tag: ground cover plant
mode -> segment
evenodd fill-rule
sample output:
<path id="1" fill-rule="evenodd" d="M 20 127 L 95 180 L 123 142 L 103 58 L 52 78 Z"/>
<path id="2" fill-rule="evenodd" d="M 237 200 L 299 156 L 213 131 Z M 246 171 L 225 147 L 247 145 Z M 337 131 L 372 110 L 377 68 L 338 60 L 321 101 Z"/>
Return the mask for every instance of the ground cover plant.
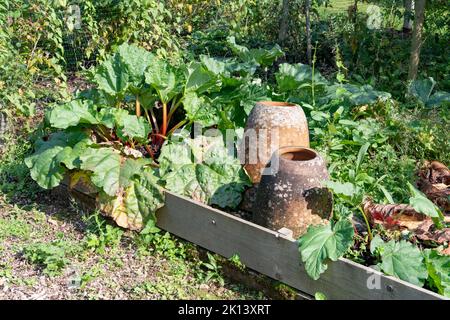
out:
<path id="1" fill-rule="evenodd" d="M 38 0 L 34 3 L 10 0 L 0 5 L 0 64 L 0 196 L 7 209 L 16 202 L 39 201 L 44 189 L 52 189 L 62 184 L 71 188 L 80 187 L 97 198 L 102 213 L 112 218 L 121 229 L 107 223 L 96 213 L 85 221 L 87 229 L 81 245 L 79 239 L 66 239 L 62 236 L 33 244 L 27 242 L 26 221 L 5 215 L 0 225 L 0 237 L 26 262 L 49 277 L 60 277 L 74 261 L 88 254 L 106 255 L 124 243 L 124 229 L 135 230 L 133 241 L 143 253 L 145 247 L 176 260 L 188 257 L 185 249 L 155 227 L 155 211 L 164 205 L 164 189 L 231 212 L 241 204 L 244 191 L 252 185 L 239 161 L 234 147 L 230 152 L 224 133 L 232 129 L 237 146 L 250 111 L 258 100 L 291 101 L 302 107 L 307 116 L 312 146 L 326 159 L 331 178 L 325 185 L 335 194 L 333 216 L 329 224 L 311 227 L 299 240 L 299 256 L 311 278 L 318 279 L 330 263 L 342 256 L 446 296 L 450 295 L 449 222 L 449 183 L 450 143 L 448 137 L 450 92 L 448 80 L 449 63 L 445 48 L 448 38 L 448 11 L 441 1 L 426 1 L 421 50 L 412 47 L 417 32 L 409 27 L 414 21 L 401 1 L 237 1 L 133 1 L 128 4 L 115 1 L 90 1 L 76 2 Z M 207 260 L 191 268 L 202 270 L 197 278 L 224 287 L 221 266 L 214 256 L 207 256 Z M 138 296 L 156 292 L 163 297 L 184 296 L 177 284 L 165 293 L 159 281 L 140 284 L 131 290 Z M 81 277 L 86 283 L 102 274 L 94 269 Z M 14 282 L 5 261 L 0 276 Z M 15 237 L 22 239 L 20 249 L 8 242 Z M 407 60 L 418 51 L 421 59 L 414 63 Z M 181 284 L 183 277 L 172 277 L 174 283 Z"/>

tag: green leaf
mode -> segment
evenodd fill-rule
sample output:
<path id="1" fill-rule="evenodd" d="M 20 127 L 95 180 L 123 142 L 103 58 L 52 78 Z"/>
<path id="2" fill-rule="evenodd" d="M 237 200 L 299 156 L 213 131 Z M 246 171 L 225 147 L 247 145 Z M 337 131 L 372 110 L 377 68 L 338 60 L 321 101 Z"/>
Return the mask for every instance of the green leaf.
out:
<path id="1" fill-rule="evenodd" d="M 120 118 L 116 118 L 117 134 L 122 140 L 126 141 L 135 140 L 143 143 L 148 140 L 148 136 L 151 130 L 149 125 L 147 121 L 142 117 L 138 117 L 135 115 L 123 114 Z"/>
<path id="2" fill-rule="evenodd" d="M 242 169 L 239 160 L 230 155 L 225 147 L 221 136 L 217 137 L 204 137 L 202 136 L 195 139 L 189 139 L 182 142 L 169 141 L 163 148 L 159 158 L 160 164 L 160 173 L 167 189 L 179 194 L 187 196 L 199 201 L 210 204 L 215 204 L 221 207 L 235 207 L 241 202 L 241 194 L 244 190 L 244 186 L 249 186 L 250 182 L 248 177 Z"/>
<path id="3" fill-rule="evenodd" d="M 327 300 L 327 298 L 325 294 L 321 292 L 316 292 L 314 296 L 315 298 L 315 300 Z"/>
<path id="4" fill-rule="evenodd" d="M 359 193 L 359 189 L 353 184 L 349 182 L 342 183 L 340 182 L 330 181 L 326 181 L 325 180 L 324 185 L 330 189 L 336 194 L 343 195 L 348 197 L 352 197 L 358 194 Z"/>
<path id="5" fill-rule="evenodd" d="M 313 79 L 313 75 L 312 68 L 308 65 L 303 64 L 299 63 L 294 65 L 284 63 L 280 65 L 279 71 L 276 74 L 276 79 L 278 87 L 281 92 L 286 92 L 294 90 L 299 89 L 302 85 L 311 83 Z M 316 71 L 314 75 L 315 86 L 322 86 L 328 83 L 327 81 L 320 73 Z"/>
<path id="6" fill-rule="evenodd" d="M 117 100 L 121 100 L 125 95 L 125 93 L 128 88 L 129 82 L 128 83 L 129 76 L 128 71 L 124 65 L 119 55 L 116 54 L 111 56 L 105 61 L 99 65 L 94 75 L 94 80 L 100 90 L 102 90 L 111 96 L 116 98 Z"/>
<path id="7" fill-rule="evenodd" d="M 302 261 L 305 263 L 305 268 L 309 276 L 315 280 L 319 279 L 320 276 L 327 268 L 326 260 L 329 259 L 335 261 L 341 257 L 350 247 L 352 245 L 354 232 L 352 223 L 347 219 L 340 220 L 334 224 L 332 223 L 322 226 L 310 226 L 306 234 L 299 239 L 299 249 Z"/>
<path id="8" fill-rule="evenodd" d="M 80 157 L 81 163 L 80 169 L 90 171 L 93 173 L 91 179 L 94 185 L 104 190 L 106 194 L 113 197 L 119 194 L 121 190 L 129 187 L 131 178 L 144 166 L 150 163 L 150 160 L 141 158 L 137 159 L 132 159 L 130 158 L 124 159 L 121 155 L 119 151 L 112 148 L 90 148 L 92 147 L 86 149 Z"/>
<path id="9" fill-rule="evenodd" d="M 226 73 L 226 63 L 222 61 L 218 60 L 214 58 L 203 55 L 200 55 L 200 60 L 204 67 L 210 72 L 217 76 L 218 75 L 222 75 Z"/>
<path id="10" fill-rule="evenodd" d="M 141 230 L 146 225 L 154 226 L 156 221 L 155 211 L 164 205 L 164 196 L 163 189 L 159 186 L 158 181 L 151 168 L 146 168 L 137 175 L 134 173 L 132 177 L 128 180 L 126 184 L 121 185 L 121 191 L 117 196 L 113 197 L 103 193 L 100 194 L 100 209 L 114 219 L 119 226 L 133 230 Z M 154 232 L 155 227 L 151 231 Z"/>
<path id="11" fill-rule="evenodd" d="M 374 90 L 372 86 L 368 85 L 363 85 L 363 86 L 352 84 L 345 83 L 347 84 L 336 84 L 332 85 L 327 88 L 327 93 L 325 98 L 331 100 L 345 98 L 353 105 L 357 106 L 358 105 L 372 104 L 376 102 L 380 99 L 385 100 L 391 98 L 391 94 L 381 91 Z"/>
<path id="12" fill-rule="evenodd" d="M 109 196 L 115 196 L 119 189 L 119 182 L 121 163 L 121 157 L 120 152 L 112 148 L 87 148 L 80 158 L 81 162 L 81 169 L 91 171 L 93 172 L 91 179 L 94 184 L 99 188 L 102 188 Z"/>
<path id="13" fill-rule="evenodd" d="M 380 185 L 378 185 L 378 187 L 383 193 L 385 197 L 388 202 L 388 203 L 392 204 L 395 203 L 395 202 L 391 194 L 384 186 Z"/>
<path id="14" fill-rule="evenodd" d="M 262 48 L 254 49 L 249 49 L 244 46 L 236 44 L 235 37 L 231 36 L 226 39 L 231 48 L 234 54 L 236 54 L 242 61 L 247 62 L 255 62 L 261 66 L 269 66 L 273 64 L 275 60 L 284 55 L 284 54 L 280 47 L 276 44 L 275 46 L 268 50 Z"/>
<path id="15" fill-rule="evenodd" d="M 197 62 L 193 62 L 188 66 L 187 71 L 185 89 L 186 92 L 194 91 L 198 94 L 208 91 L 213 90 L 217 90 L 220 86 L 220 81 L 216 75 L 204 67 L 203 64 Z"/>
<path id="16" fill-rule="evenodd" d="M 264 87 L 253 83 L 242 85 L 239 89 L 241 96 L 240 100 L 240 104 L 243 108 L 247 117 L 255 105 L 257 101 L 264 101 L 271 100 L 267 91 Z M 242 120 L 244 126 L 245 126 L 245 122 L 247 118 Z"/>
<path id="17" fill-rule="evenodd" d="M 144 74 L 146 69 L 152 64 L 155 57 L 153 54 L 142 48 L 137 46 L 124 43 L 117 48 L 116 55 L 118 55 L 123 66 L 127 70 L 128 80 L 135 91 L 138 90 L 143 83 L 145 78 Z"/>
<path id="18" fill-rule="evenodd" d="M 158 233 L 162 230 L 157 227 L 156 228 L 156 224 L 154 220 L 149 220 L 145 225 L 143 229 L 141 230 L 140 234 L 143 235 L 147 235 L 151 234 Z"/>
<path id="19" fill-rule="evenodd" d="M 195 122 L 200 124 L 205 127 L 209 127 L 218 123 L 219 119 L 215 109 L 211 105 L 207 98 L 203 96 L 199 97 L 195 92 L 189 92 L 184 95 L 183 100 L 183 106 L 186 112 L 186 116 L 189 121 Z"/>
<path id="20" fill-rule="evenodd" d="M 41 140 L 37 141 L 35 147 L 35 153 L 25 159 L 25 163 L 30 170 L 31 177 L 43 188 L 48 189 L 58 186 L 63 179 L 67 169 L 74 169 L 77 165 L 77 160 L 84 149 L 90 142 L 88 134 L 80 130 L 69 130 L 65 132 L 59 132 L 52 134 L 47 141 Z"/>
<path id="21" fill-rule="evenodd" d="M 435 92 L 429 99 L 426 104 L 427 107 L 433 107 L 440 106 L 446 104 L 450 104 L 450 94 L 449 92 L 441 91 L 437 91 L 439 92 Z"/>
<path id="22" fill-rule="evenodd" d="M 146 83 L 153 87 L 157 91 L 162 103 L 167 103 L 176 95 L 181 92 L 181 87 L 178 81 L 179 74 L 178 74 L 176 69 L 163 60 L 155 59 L 149 67 L 145 73 L 145 79 Z"/>
<path id="23" fill-rule="evenodd" d="M 420 249 L 415 246 L 411 243 L 403 240 L 399 242 L 392 240 L 388 242 L 384 242 L 378 235 L 372 241 L 370 249 L 372 253 L 379 252 L 381 257 L 381 261 L 378 265 L 383 272 L 389 275 L 394 276 L 403 280 L 422 287 L 427 277 L 427 270 L 425 266 L 423 257 Z"/>
<path id="24" fill-rule="evenodd" d="M 50 125 L 54 128 L 63 129 L 70 127 L 76 126 L 79 124 L 98 124 L 97 113 L 94 109 L 94 107 L 86 101 L 82 100 L 74 100 L 63 105 L 59 105 L 50 110 L 48 117 Z"/>
<path id="25" fill-rule="evenodd" d="M 358 153 L 355 169 L 355 172 L 358 173 L 359 169 L 360 166 L 367 151 L 370 145 L 370 143 L 364 143 L 366 144 L 362 145 Z"/>
<path id="26" fill-rule="evenodd" d="M 437 250 L 426 249 L 424 252 L 425 262 L 428 272 L 428 281 L 430 282 L 431 286 L 437 289 L 438 293 L 447 297 L 450 297 L 450 257 L 447 255 L 440 255 Z"/>
<path id="27" fill-rule="evenodd" d="M 444 217 L 442 213 L 438 207 L 432 202 L 422 193 L 418 190 L 409 182 L 407 184 L 411 194 L 409 201 L 410 204 L 416 211 L 431 217 L 437 226 L 437 227 L 442 228 L 443 226 Z"/>
<path id="28" fill-rule="evenodd" d="M 429 79 L 414 80 L 410 85 L 408 89 L 409 93 L 410 94 L 424 104 L 427 104 L 428 101 L 436 84 L 435 80 L 431 77 L 427 78 Z"/>
<path id="29" fill-rule="evenodd" d="M 140 94 L 145 79 L 144 72 L 156 60 L 155 56 L 146 50 L 137 46 L 124 43 L 118 47 L 114 54 L 109 56 L 106 60 L 99 65 L 94 75 L 94 79 L 97 84 L 99 89 L 104 91 L 111 96 L 121 101 L 129 90 L 134 95 Z"/>

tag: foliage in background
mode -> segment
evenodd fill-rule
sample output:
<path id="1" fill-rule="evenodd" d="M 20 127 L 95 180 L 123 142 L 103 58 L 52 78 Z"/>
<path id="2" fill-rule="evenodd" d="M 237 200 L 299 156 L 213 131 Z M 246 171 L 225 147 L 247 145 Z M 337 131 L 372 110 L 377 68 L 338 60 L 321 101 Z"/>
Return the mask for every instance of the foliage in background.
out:
<path id="1" fill-rule="evenodd" d="M 366 264 L 377 263 L 384 272 L 448 295 L 448 259 L 439 255 L 435 249 L 422 251 L 401 240 L 399 235 L 368 228 L 368 235 L 356 233 L 350 240 L 350 228 L 340 233 L 336 228 L 352 217 L 366 223 L 359 206 L 366 195 L 380 203 L 409 203 L 413 197 L 406 186 L 414 182 L 416 169 L 423 160 L 438 160 L 448 165 L 450 161 L 449 120 L 449 56 L 442 53 L 447 49 L 449 12 L 440 0 L 428 3 L 419 79 L 410 84 L 406 83 L 410 35 L 399 30 L 402 16 L 401 1 L 370 1 L 381 7 L 381 28 L 367 29 L 368 13 L 360 2 L 358 11 L 346 10 L 339 1 L 312 1 L 312 40 L 315 45 L 313 65 L 306 65 L 304 1 L 292 0 L 289 15 L 289 37 L 277 46 L 281 1 L 230 0 L 224 1 L 159 1 L 147 0 L 117 1 L 111 0 L 89 1 L 39 0 L 31 2 L 4 0 L 0 6 L 0 64 L 0 139 L 4 141 L 14 135 L 2 136 L 2 119 L 6 117 L 16 122 L 14 126 L 28 133 L 36 124 L 26 117 L 40 116 L 47 108 L 44 140 L 36 142 L 37 155 L 27 159 L 32 176 L 41 186 L 52 187 L 58 184 L 66 173 L 72 173 L 72 184 L 92 181 L 103 199 L 104 208 L 123 226 L 138 226 L 149 221 L 140 237 L 142 243 L 151 243 L 169 255 L 176 250 L 170 241 L 155 232 L 153 211 L 163 203 L 160 186 L 185 195 L 195 194 L 195 198 L 210 204 L 234 207 L 240 200 L 240 194 L 248 181 L 233 158 L 219 145 L 220 162 L 212 156 L 206 164 L 199 165 L 186 158 L 182 166 L 172 166 L 174 154 L 181 154 L 195 144 L 176 142 L 175 129 L 185 128 L 181 136 L 186 138 L 194 122 L 210 127 L 241 131 L 255 101 L 271 99 L 298 102 L 307 113 L 312 146 L 328 160 L 332 180 L 327 186 L 335 193 L 334 221 L 330 225 L 311 229 L 302 241 L 300 252 L 310 274 L 316 279 L 326 267 L 326 259 L 336 259 L 347 251 L 346 256 Z M 17 164 L 17 159 L 29 152 L 30 145 L 16 144 L 11 139 L 4 157 L 0 161 L 0 188 L 3 193 L 19 195 L 38 192 L 23 163 Z M 110 244 L 120 241 L 121 233 L 102 225 L 88 236 L 90 249 L 101 251 Z M 67 84 L 77 72 L 91 67 L 91 90 L 76 93 L 74 100 L 66 91 Z M 61 265 L 60 251 L 37 246 L 29 250 L 29 258 L 40 264 Z M 398 267 L 395 259 L 407 251 L 414 268 Z M 151 54 L 141 48 L 120 44 L 130 42 L 151 50 Z M 380 237 L 387 241 L 376 240 L 372 251 L 368 241 Z M 212 263 L 211 275 L 219 274 Z M 330 246 L 337 237 L 342 241 Z"/>

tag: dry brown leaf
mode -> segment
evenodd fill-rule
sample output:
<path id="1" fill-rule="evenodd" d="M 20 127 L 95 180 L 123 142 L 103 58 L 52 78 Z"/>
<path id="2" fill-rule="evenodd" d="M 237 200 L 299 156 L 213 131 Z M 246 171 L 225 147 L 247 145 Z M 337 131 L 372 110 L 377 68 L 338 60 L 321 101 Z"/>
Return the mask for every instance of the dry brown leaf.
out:
<path id="1" fill-rule="evenodd" d="M 448 246 L 448 247 L 440 251 L 440 255 L 441 254 L 450 256 L 450 246 Z"/>
<path id="2" fill-rule="evenodd" d="M 368 217 L 372 224 L 382 224 L 387 229 L 399 229 L 406 228 L 413 231 L 428 217 L 414 210 L 411 206 L 404 204 L 375 204 L 370 200 L 366 200 L 364 204 L 364 212 Z"/>
<path id="3" fill-rule="evenodd" d="M 443 210 L 443 213 L 450 214 L 450 170 L 443 164 L 437 161 L 430 162 L 426 162 L 424 167 L 419 171 L 419 178 L 417 182 L 417 185 L 420 191 L 421 191 L 434 203 Z"/>
<path id="4" fill-rule="evenodd" d="M 419 172 L 419 176 L 423 179 L 428 180 L 432 184 L 442 183 L 446 185 L 450 185 L 450 170 L 445 165 L 440 162 L 436 161 L 430 162 L 425 162 L 424 166 Z"/>
<path id="5" fill-rule="evenodd" d="M 448 242 L 450 242 L 450 228 L 436 229 L 436 227 L 431 219 L 428 219 L 422 223 L 415 231 L 416 237 L 421 240 L 426 241 L 432 241 L 441 244 Z"/>

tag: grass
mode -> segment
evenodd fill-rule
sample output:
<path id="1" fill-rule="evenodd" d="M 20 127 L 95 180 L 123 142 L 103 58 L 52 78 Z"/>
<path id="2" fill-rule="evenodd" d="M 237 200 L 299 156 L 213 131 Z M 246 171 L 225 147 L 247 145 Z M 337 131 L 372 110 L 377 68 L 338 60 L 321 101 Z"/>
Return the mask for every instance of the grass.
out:
<path id="1" fill-rule="evenodd" d="M 343 13 L 347 12 L 348 7 L 354 4 L 354 0 L 331 0 L 329 6 L 325 7 L 321 7 L 320 11 L 318 12 L 327 14 L 336 13 Z M 366 12 L 368 5 L 367 3 L 358 3 L 358 12 Z"/>
<path id="2" fill-rule="evenodd" d="M 328 15 L 339 14 L 347 14 L 348 8 L 354 4 L 354 0 L 331 0 L 329 5 L 327 7 L 321 6 L 318 10 L 320 16 L 324 17 Z M 396 7 L 384 7 L 380 4 L 378 4 L 382 10 L 386 11 L 389 17 L 383 21 L 383 25 L 389 24 L 392 28 L 398 29 L 402 27 L 403 20 L 400 18 L 392 14 Z M 362 2 L 358 2 L 358 13 L 362 14 L 366 14 L 368 8 L 371 3 Z M 399 7 L 400 12 L 403 12 L 403 7 Z M 377 5 L 375 2 L 374 5 Z"/>

